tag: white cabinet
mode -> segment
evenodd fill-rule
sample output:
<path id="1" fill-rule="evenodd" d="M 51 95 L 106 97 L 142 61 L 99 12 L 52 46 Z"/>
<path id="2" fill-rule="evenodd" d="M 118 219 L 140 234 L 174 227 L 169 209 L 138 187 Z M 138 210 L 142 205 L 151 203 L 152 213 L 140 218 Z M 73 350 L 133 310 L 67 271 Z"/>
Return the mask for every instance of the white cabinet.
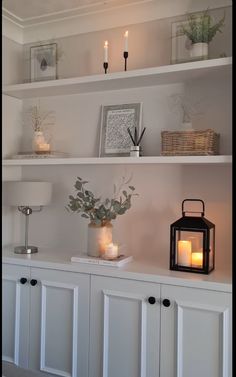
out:
<path id="1" fill-rule="evenodd" d="M 159 302 L 160 294 L 160 285 L 152 283 L 148 283 L 123 279 L 101 277 L 99 276 L 92 276 L 91 281 L 91 308 L 90 349 L 90 377 L 157 377 L 159 374 L 159 347 L 160 325 L 160 306 Z M 156 302 L 152 305 L 147 300 L 151 297 L 155 298 Z"/>
<path id="2" fill-rule="evenodd" d="M 29 300 L 30 286 L 28 282 L 30 281 L 30 268 L 25 266 L 3 265 L 2 298 L 2 358 L 6 361 L 12 362 L 23 367 L 28 367 L 28 356 L 27 354 L 29 338 L 29 315 L 30 311 L 29 306 L 30 302 Z M 24 279 L 21 284 L 20 279 Z"/>
<path id="3" fill-rule="evenodd" d="M 232 310 L 231 293 L 221 291 L 180 286 L 155 282 L 148 282 L 120 277 L 100 276 L 90 272 L 85 273 L 3 264 L 3 360 L 9 361 L 23 367 L 41 371 L 58 376 L 75 377 L 231 377 L 232 347 Z"/>
<path id="4" fill-rule="evenodd" d="M 3 303 L 3 329 L 5 326 L 3 341 L 4 359 L 15 363 L 21 366 L 52 373 L 59 376 L 71 377 L 88 376 L 89 316 L 89 275 L 44 269 L 19 267 L 4 264 L 3 271 L 4 276 Z M 22 277 L 26 277 L 27 281 L 24 285 L 19 281 Z"/>
<path id="5" fill-rule="evenodd" d="M 92 277 L 91 288 L 90 372 L 90 377 L 186 377 L 231 377 L 231 295 L 226 293 L 189 288 L 112 278 L 100 277 Z M 154 297 L 156 302 L 151 301 L 150 297 Z"/>
<path id="6" fill-rule="evenodd" d="M 232 320 L 231 316 L 232 310 L 231 294 L 228 293 L 167 285 L 161 285 L 161 291 L 162 299 L 167 298 L 170 302 L 170 307 L 165 307 L 162 303 L 161 308 L 161 348 L 160 377 L 223 377 L 232 377 L 231 364 L 232 347 L 231 344 Z"/>

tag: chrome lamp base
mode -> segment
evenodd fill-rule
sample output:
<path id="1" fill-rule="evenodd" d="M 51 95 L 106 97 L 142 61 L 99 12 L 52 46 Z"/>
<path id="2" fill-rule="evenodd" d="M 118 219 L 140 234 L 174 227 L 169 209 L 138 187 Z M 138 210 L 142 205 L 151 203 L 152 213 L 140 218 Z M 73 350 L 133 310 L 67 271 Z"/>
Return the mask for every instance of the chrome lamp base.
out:
<path id="1" fill-rule="evenodd" d="M 14 248 L 14 253 L 19 254 L 29 254 L 36 253 L 38 252 L 38 248 L 34 246 L 26 246 L 28 247 L 22 246 L 18 246 Z"/>

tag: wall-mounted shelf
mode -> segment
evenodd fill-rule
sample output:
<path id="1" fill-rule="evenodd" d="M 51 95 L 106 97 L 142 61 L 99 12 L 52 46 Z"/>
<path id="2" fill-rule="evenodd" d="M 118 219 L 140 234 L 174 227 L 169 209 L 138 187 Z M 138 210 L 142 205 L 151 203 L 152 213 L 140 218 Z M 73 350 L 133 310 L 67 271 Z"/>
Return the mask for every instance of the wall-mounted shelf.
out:
<path id="1" fill-rule="evenodd" d="M 44 165 L 42 166 L 51 165 L 90 165 L 125 164 L 135 164 L 139 165 L 144 164 L 232 164 L 232 156 L 228 155 L 216 155 L 214 156 L 158 156 L 134 157 L 87 157 L 83 158 L 79 157 L 62 158 L 58 158 L 26 159 L 7 159 L 3 160 L 3 166 L 29 166 Z"/>
<path id="2" fill-rule="evenodd" d="M 225 73 L 230 70 L 232 63 L 232 57 L 221 58 L 198 61 L 148 68 L 123 72 L 118 72 L 112 73 L 87 76 L 54 80 L 4 86 L 3 91 L 4 94 L 21 99 L 26 98 L 65 95 L 103 91 L 127 89 L 139 87 L 146 87 L 156 85 L 175 83 L 206 76 L 215 75 L 218 77 L 221 73 Z"/>

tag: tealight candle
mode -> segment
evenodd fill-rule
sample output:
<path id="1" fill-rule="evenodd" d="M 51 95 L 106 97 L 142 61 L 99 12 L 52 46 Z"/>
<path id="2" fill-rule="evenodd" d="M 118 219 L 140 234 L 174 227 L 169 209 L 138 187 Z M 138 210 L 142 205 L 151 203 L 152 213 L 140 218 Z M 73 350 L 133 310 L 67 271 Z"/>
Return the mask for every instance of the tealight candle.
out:
<path id="1" fill-rule="evenodd" d="M 191 266 L 191 256 L 192 246 L 191 241 L 184 240 L 180 240 L 179 242 L 178 240 L 178 264 L 184 266 Z"/>
<path id="2" fill-rule="evenodd" d="M 118 245 L 113 243 L 109 243 L 105 249 L 104 258 L 109 259 L 114 259 L 118 257 Z"/>
<path id="3" fill-rule="evenodd" d="M 46 152 L 50 151 L 50 144 L 48 143 L 42 143 L 38 144 L 38 151 L 42 151 Z"/>

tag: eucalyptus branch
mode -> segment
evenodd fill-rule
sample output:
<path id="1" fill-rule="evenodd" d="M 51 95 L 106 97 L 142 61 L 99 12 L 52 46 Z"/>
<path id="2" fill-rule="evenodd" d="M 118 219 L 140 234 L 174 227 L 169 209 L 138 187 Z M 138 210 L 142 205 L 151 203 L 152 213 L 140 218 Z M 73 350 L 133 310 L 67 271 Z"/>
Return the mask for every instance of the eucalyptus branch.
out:
<path id="1" fill-rule="evenodd" d="M 90 191 L 85 189 L 85 185 L 89 182 L 83 180 L 78 176 L 76 182 L 74 186 L 76 191 L 76 196 L 69 195 L 69 202 L 66 208 L 69 212 L 75 212 L 80 213 L 82 217 L 89 219 L 92 223 L 103 225 L 110 221 L 115 219 L 119 215 L 124 214 L 127 210 L 131 208 L 131 200 L 133 196 L 139 195 L 135 193 L 134 194 L 135 188 L 132 186 L 125 187 L 130 183 L 131 177 L 127 179 L 123 176 L 117 192 L 116 185 L 114 185 L 114 191 L 112 199 L 107 198 L 102 202 L 101 197 L 95 198 L 94 194 Z M 119 193 L 120 194 L 119 201 L 118 198 Z"/>

